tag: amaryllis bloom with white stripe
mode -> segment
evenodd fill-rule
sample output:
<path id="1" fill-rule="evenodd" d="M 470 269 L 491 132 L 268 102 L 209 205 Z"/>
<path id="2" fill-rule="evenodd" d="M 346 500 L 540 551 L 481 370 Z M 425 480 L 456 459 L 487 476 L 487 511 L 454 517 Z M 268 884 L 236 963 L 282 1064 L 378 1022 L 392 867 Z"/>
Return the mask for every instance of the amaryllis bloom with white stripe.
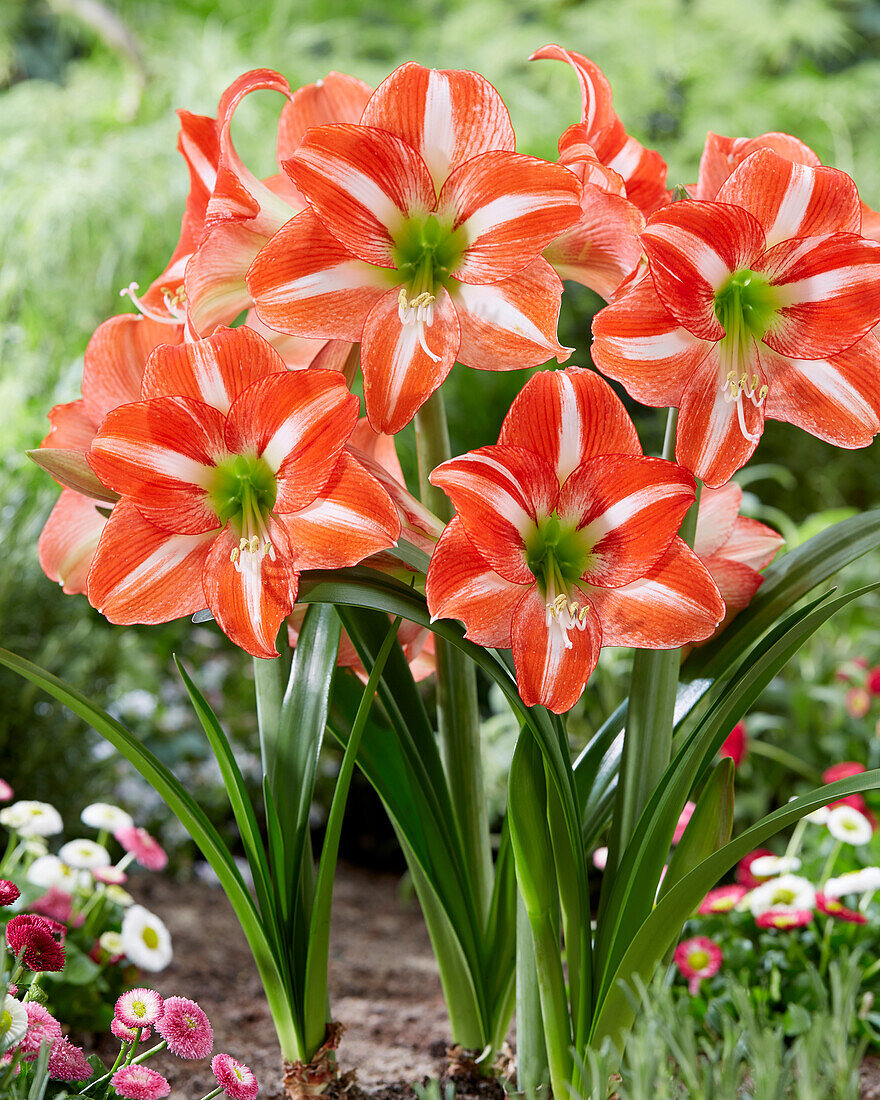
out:
<path id="1" fill-rule="evenodd" d="M 724 612 L 724 604 L 707 570 L 676 533 L 695 496 L 692 475 L 669 461 L 643 457 L 634 426 L 617 396 L 597 374 L 574 368 L 537 374 L 520 392 L 503 423 L 499 442 L 439 465 L 430 478 L 451 497 L 457 511 L 437 545 L 428 571 L 426 593 L 431 616 L 460 618 L 466 625 L 468 637 L 484 646 L 512 648 L 519 692 L 527 705 L 542 704 L 557 712 L 567 711 L 579 698 L 604 644 L 670 649 L 711 634 Z"/>
<path id="2" fill-rule="evenodd" d="M 331 125 L 312 128 L 284 167 L 311 208 L 288 222 L 260 253 L 247 275 L 257 314 L 268 326 L 293 335 L 360 342 L 366 412 L 375 430 L 393 434 L 407 424 L 448 373 L 455 360 L 484 370 L 530 367 L 569 354 L 555 339 L 562 283 L 540 252 L 580 217 L 581 183 L 568 169 L 516 153 L 514 133 L 503 100 L 485 79 L 471 72 L 429 70 L 409 62 L 390 75 L 368 101 L 359 125 Z"/>
<path id="3" fill-rule="evenodd" d="M 859 235 L 861 220 L 859 196 L 851 178 L 832 168 L 798 165 L 765 148 L 750 155 L 724 182 L 714 201 L 684 201 L 666 206 L 651 217 L 642 238 L 650 270 L 594 320 L 593 358 L 600 370 L 621 382 L 636 399 L 648 405 L 679 407 L 676 459 L 712 487 L 722 485 L 748 460 L 762 435 L 765 416 L 790 422 L 837 446 L 854 448 L 868 445 L 880 428 L 880 343 L 869 333 L 880 317 L 880 245 Z"/>
<path id="4" fill-rule="evenodd" d="M 220 329 L 212 338 L 176 347 L 162 346 L 149 358 L 140 401 L 110 411 L 90 447 L 90 464 L 102 482 L 122 494 L 105 527 L 88 578 L 89 601 L 115 623 L 155 623 L 186 615 L 207 606 L 232 641 L 256 657 L 276 657 L 275 641 L 281 621 L 292 609 L 302 568 L 343 568 L 395 543 L 400 531 L 398 515 L 386 491 L 344 449 L 357 420 L 358 403 L 337 371 L 288 371 L 275 350 L 250 328 Z"/>
<path id="5" fill-rule="evenodd" d="M 554 59 L 568 63 L 574 71 L 580 84 L 582 107 L 582 122 L 569 128 L 560 139 L 560 151 L 576 138 L 592 147 L 599 162 L 619 175 L 624 182 L 626 198 L 647 216 L 670 200 L 666 185 L 667 167 L 660 154 L 643 146 L 626 131 L 622 122 L 614 110 L 610 83 L 597 65 L 579 53 L 551 44 L 538 49 L 529 60 Z"/>

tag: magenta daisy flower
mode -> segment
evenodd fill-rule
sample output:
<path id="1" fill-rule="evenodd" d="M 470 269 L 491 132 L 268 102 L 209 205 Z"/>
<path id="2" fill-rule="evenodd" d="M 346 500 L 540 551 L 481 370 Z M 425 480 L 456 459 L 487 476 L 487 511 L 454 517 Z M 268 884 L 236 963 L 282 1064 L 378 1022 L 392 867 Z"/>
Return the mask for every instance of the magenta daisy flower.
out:
<path id="1" fill-rule="evenodd" d="M 816 893 L 816 906 L 817 910 L 827 916 L 831 916 L 849 923 L 867 924 L 867 917 L 862 913 L 844 906 L 838 899 L 825 895 L 822 891 Z"/>
<path id="2" fill-rule="evenodd" d="M 129 1028 L 137 1028 L 155 1024 L 162 1016 L 164 1004 L 162 997 L 154 990 L 143 988 L 136 988 L 125 993 L 117 1000 L 115 1008 L 115 1017 L 125 1026 Z"/>
<path id="3" fill-rule="evenodd" d="M 121 1022 L 118 1017 L 114 1017 L 111 1021 L 110 1027 L 113 1035 L 122 1042 L 132 1042 L 138 1039 L 138 1029 L 128 1027 Z M 140 1030 L 139 1042 L 146 1042 L 149 1038 L 152 1030 L 148 1027 L 143 1027 Z"/>
<path id="4" fill-rule="evenodd" d="M 796 928 L 803 927 L 811 922 L 813 918 L 813 911 L 804 909 L 780 910 L 770 909 L 755 916 L 755 922 L 758 927 L 763 929 L 792 930 Z"/>
<path id="5" fill-rule="evenodd" d="M 12 904 L 20 897 L 20 892 L 15 883 L 9 880 L 0 879 L 0 906 L 7 906 Z"/>
<path id="6" fill-rule="evenodd" d="M 142 1065 L 129 1065 L 121 1068 L 111 1077 L 111 1083 L 118 1096 L 132 1100 L 157 1100 L 170 1094 L 170 1085 L 166 1078 L 156 1071 Z"/>
<path id="7" fill-rule="evenodd" d="M 736 884 L 721 886 L 709 891 L 698 909 L 699 914 L 718 914 L 730 912 L 742 899 L 748 891 L 745 886 Z"/>
<path id="8" fill-rule="evenodd" d="M 212 1059 L 211 1067 L 219 1085 L 231 1100 L 254 1100 L 259 1091 L 259 1086 L 254 1074 L 246 1065 L 240 1063 L 228 1054 L 222 1053 L 217 1055 Z"/>
<path id="9" fill-rule="evenodd" d="M 196 1002 L 183 997 L 172 997 L 165 1001 L 163 1014 L 154 1027 L 160 1036 L 166 1040 L 169 1050 L 178 1056 L 189 1059 L 205 1058 L 211 1052 L 213 1045 L 213 1030 L 207 1016 Z"/>
<path id="10" fill-rule="evenodd" d="M 91 1077 L 94 1072 L 82 1049 L 73 1045 L 66 1039 L 62 1037 L 53 1043 L 48 1063 L 49 1076 L 53 1079 L 71 1082 L 85 1080 Z"/>
<path id="11" fill-rule="evenodd" d="M 66 931 L 54 922 L 33 914 L 22 914 L 12 918 L 6 928 L 6 941 L 9 951 L 16 956 L 21 955 L 24 965 L 33 972 L 53 972 L 62 970 L 65 962 L 65 948 L 55 939 L 56 931 Z"/>
<path id="12" fill-rule="evenodd" d="M 716 943 L 706 937 L 694 937 L 680 943 L 675 949 L 674 960 L 683 976 L 688 980 L 689 991 L 693 996 L 698 993 L 701 980 L 712 977 L 719 972 L 723 959 L 723 953 Z"/>
<path id="13" fill-rule="evenodd" d="M 47 1041 L 51 1043 L 62 1038 L 62 1033 L 60 1024 L 48 1011 L 43 1005 L 33 1001 L 28 1001 L 24 1006 L 28 1019 L 28 1030 L 16 1048 L 24 1061 L 33 1061 L 37 1058 L 42 1044 Z"/>

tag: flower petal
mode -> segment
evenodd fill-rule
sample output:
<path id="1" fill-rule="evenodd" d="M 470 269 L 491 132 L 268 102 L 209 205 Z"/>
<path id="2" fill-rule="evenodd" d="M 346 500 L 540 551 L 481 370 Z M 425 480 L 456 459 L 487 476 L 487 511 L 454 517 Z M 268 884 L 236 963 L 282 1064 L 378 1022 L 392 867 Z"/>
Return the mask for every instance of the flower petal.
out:
<path id="1" fill-rule="evenodd" d="M 367 126 L 341 124 L 319 127 L 310 131 L 292 158 L 284 166 L 328 231 L 349 251 L 363 261 L 385 267 L 395 267 L 394 243 L 407 218 L 416 214 L 426 214 L 434 208 L 436 195 L 428 170 L 418 154 L 407 144 L 391 133 Z"/>
<path id="2" fill-rule="evenodd" d="M 880 243 L 850 234 L 838 234 L 828 237 L 786 241 L 769 250 L 762 259 L 758 268 L 771 279 L 782 305 L 763 339 L 767 345 L 781 354 L 808 359 L 833 355 L 846 349 L 870 331 L 880 320 Z"/>
<path id="3" fill-rule="evenodd" d="M 206 491 L 212 486 L 216 460 L 227 453 L 223 438 L 224 417 L 210 406 L 184 397 L 165 397 L 122 406 L 109 412 L 93 441 L 89 455 L 90 465 L 104 484 L 133 499 L 144 517 L 164 529 L 190 535 L 218 528 L 218 522 Z"/>
<path id="4" fill-rule="evenodd" d="M 175 347 L 160 347 L 150 356 L 144 376 L 142 394 L 144 399 L 168 396 L 184 396 L 211 406 L 225 415 L 235 399 L 257 379 L 275 373 L 287 371 L 284 362 L 272 346 L 254 331 L 245 327 L 233 329 L 220 328 L 209 338 Z"/>
<path id="5" fill-rule="evenodd" d="M 457 359 L 466 365 L 480 369 L 505 370 L 536 366 L 554 357 L 563 362 L 574 350 L 560 345 L 556 336 L 562 289 L 561 281 L 548 263 L 540 257 L 514 275 L 491 284 L 453 283 L 452 292 L 461 328 L 461 344 Z"/>
<path id="6" fill-rule="evenodd" d="M 185 274 L 185 289 L 190 322 L 199 335 L 209 336 L 217 325 L 230 325 L 242 311 L 249 308 L 252 303 L 251 293 L 246 282 L 246 273 L 268 239 L 267 235 L 256 232 L 246 224 L 230 222 L 219 224 L 211 229 L 187 264 Z"/>
<path id="7" fill-rule="evenodd" d="M 299 577 L 293 567 L 286 532 L 269 519 L 269 534 L 276 551 L 275 561 L 266 553 L 256 569 L 244 564 L 239 571 L 230 557 L 239 544 L 239 536 L 228 526 L 214 540 L 204 567 L 204 593 L 207 604 L 217 622 L 233 643 L 253 656 L 268 659 L 278 656 L 275 644 L 281 624 L 292 609 L 295 601 Z"/>
<path id="8" fill-rule="evenodd" d="M 123 314 L 111 318 L 100 325 L 91 338 L 85 352 L 82 386 L 83 398 L 90 416 L 98 426 L 111 409 L 140 399 L 143 375 L 148 357 L 160 345 L 178 346 L 183 338 L 183 326 L 164 324 L 136 314 Z"/>
<path id="9" fill-rule="evenodd" d="M 400 534 L 400 522 L 395 508 L 387 492 L 349 453 L 343 453 L 315 501 L 302 510 L 276 516 L 276 520 L 287 531 L 298 570 L 343 568 L 357 564 L 369 556 L 394 545 Z"/>
<path id="10" fill-rule="evenodd" d="M 591 354 L 595 365 L 606 375 L 624 385 L 628 393 L 641 403 L 652 406 L 678 406 L 685 387 L 710 350 L 711 344 L 694 336 L 669 313 L 657 294 L 651 276 L 647 275 L 613 303 L 600 311 L 594 318 Z"/>
<path id="11" fill-rule="evenodd" d="M 50 422 L 50 430 L 41 442 L 40 446 L 54 449 L 73 450 L 87 452 L 100 422 L 89 415 L 85 401 L 81 398 L 75 401 L 54 406 L 47 415 Z"/>
<path id="12" fill-rule="evenodd" d="M 765 413 L 770 417 L 791 423 L 836 446 L 852 449 L 869 445 L 880 428 L 880 342 L 872 333 L 839 355 L 823 359 L 800 360 L 766 351 L 762 355 L 770 384 Z"/>
<path id="13" fill-rule="evenodd" d="M 350 344 L 339 341 L 331 341 L 294 336 L 271 329 L 260 320 L 255 311 L 250 309 L 244 324 L 264 338 L 280 355 L 287 369 L 296 370 L 305 369 L 313 364 L 327 366 L 326 362 L 314 362 L 319 355 L 324 360 L 332 355 L 344 362 L 350 349 Z M 330 344 L 334 345 L 331 353 Z"/>
<path id="14" fill-rule="evenodd" d="M 857 188 L 848 175 L 833 168 L 794 162 L 769 148 L 761 148 L 748 157 L 737 167 L 718 191 L 717 202 L 734 204 L 750 211 L 763 227 L 768 248 L 790 238 L 817 236 L 832 233 L 858 233 L 861 225 L 860 203 Z"/>
<path id="15" fill-rule="evenodd" d="M 396 135 L 417 151 L 428 168 L 438 192 L 453 170 L 469 159 L 489 150 L 515 150 L 515 138 L 507 109 L 498 93 L 490 83 L 476 72 L 427 69 L 410 61 L 394 71 L 372 95 L 361 120 L 363 125 L 377 127 Z"/>
<path id="16" fill-rule="evenodd" d="M 730 561 L 741 563 L 759 571 L 767 567 L 785 541 L 781 535 L 771 528 L 753 519 L 741 516 L 737 518 L 732 532 L 722 549 L 724 558 Z"/>
<path id="17" fill-rule="evenodd" d="M 676 536 L 660 560 L 640 579 L 618 588 L 589 588 L 588 593 L 602 627 L 603 644 L 654 649 L 669 649 L 709 638 L 725 614 L 724 603 L 707 568 L 683 541 Z"/>
<path id="18" fill-rule="evenodd" d="M 277 478 L 277 495 L 272 511 L 281 513 L 299 510 L 315 500 L 333 469 L 358 419 L 358 399 L 347 390 L 341 373 L 328 370 L 310 370 L 269 375 L 258 380 L 235 400 L 226 422 L 225 437 L 229 453 L 255 453 L 264 459 Z"/>
<path id="19" fill-rule="evenodd" d="M 713 554 L 721 548 L 730 538 L 737 520 L 742 501 L 743 489 L 736 483 L 732 481 L 717 489 L 704 488 L 700 495 L 697 522 L 693 548 L 699 557 L 704 558 Z"/>
<path id="20" fill-rule="evenodd" d="M 570 647 L 566 647 L 566 634 L 552 619 L 549 626 L 547 609 L 536 587 L 532 586 L 522 597 L 514 613 L 512 627 L 512 649 L 519 693 L 526 706 L 542 705 L 558 714 L 567 711 L 577 702 L 596 663 L 602 642 L 602 628 L 590 603 L 584 597 L 582 605 L 586 611 L 583 630 L 572 628 L 568 633 Z"/>
<path id="21" fill-rule="evenodd" d="M 583 544 L 590 550 L 590 561 L 582 576 L 590 584 L 618 587 L 644 576 L 667 550 L 695 496 L 694 479 L 688 471 L 665 460 L 637 455 L 605 454 L 589 458 L 573 472 L 562 486 L 557 510 L 561 519 L 575 521 Z"/>
<path id="22" fill-rule="evenodd" d="M 401 288 L 392 289 L 374 306 L 366 320 L 361 350 L 365 406 L 371 425 L 378 431 L 394 434 L 410 422 L 417 411 L 445 379 L 455 361 L 461 337 L 458 315 L 449 293 L 439 286 L 433 306 L 433 321 L 404 323 L 400 319 L 398 298 Z"/>
<path id="23" fill-rule="evenodd" d="M 202 570 L 210 548 L 217 535 L 217 531 L 194 534 L 171 534 L 154 526 L 145 519 L 130 501 L 122 500 L 114 508 L 104 528 L 88 577 L 88 601 L 111 622 L 124 625 L 136 623 L 155 624 L 192 614 L 204 607 L 205 599 L 202 582 Z"/>
<path id="24" fill-rule="evenodd" d="M 728 400 L 724 387 L 726 371 L 719 357 L 719 349 L 716 343 L 694 373 L 681 398 L 676 441 L 676 460 L 711 487 L 721 486 L 749 460 L 762 433 L 767 405 L 758 407 L 743 396 L 738 401 Z M 752 340 L 742 371 L 750 378 L 757 376 L 759 391 L 766 379 L 763 363 Z M 743 423 L 748 434 L 743 431 Z"/>
<path id="25" fill-rule="evenodd" d="M 494 282 L 520 271 L 539 256 L 545 246 L 580 219 L 581 185 L 576 176 L 566 168 L 524 155 L 506 151 L 490 151 L 473 158 L 458 167 L 446 180 L 437 203 L 438 217 L 449 219 L 463 241 L 464 251 L 458 266 L 450 273 L 454 279 L 478 284 Z"/>
<path id="26" fill-rule="evenodd" d="M 357 259 L 326 230 L 315 214 L 308 210 L 291 220 L 262 249 L 248 271 L 247 282 L 258 315 L 264 323 L 283 332 L 304 337 L 360 341 L 367 315 L 376 303 L 397 280 L 397 273 Z"/>
<path id="27" fill-rule="evenodd" d="M 441 464 L 429 475 L 431 483 L 443 489 L 453 502 L 471 542 L 494 570 L 513 583 L 531 583 L 532 575 L 526 563 L 525 540 L 534 530 L 536 518 L 553 512 L 558 494 L 558 483 L 550 465 L 539 456 L 520 447 L 496 446 L 485 447 Z"/>
<path id="28" fill-rule="evenodd" d="M 520 446 L 541 456 L 554 468 L 561 485 L 578 465 L 599 454 L 642 454 L 637 432 L 622 402 L 607 383 L 592 371 L 572 367 L 565 370 L 540 372 L 529 380 L 515 399 L 503 422 L 499 438 L 501 444 Z"/>
<path id="29" fill-rule="evenodd" d="M 717 340 L 724 334 L 724 329 L 715 315 L 715 295 L 735 270 L 753 267 L 764 250 L 764 237 L 760 224 L 748 211 L 718 203 L 687 201 L 668 205 L 651 217 L 641 238 L 648 257 L 656 290 L 669 312 L 694 335 L 706 340 Z"/>
<path id="30" fill-rule="evenodd" d="M 85 593 L 88 572 L 107 519 L 98 511 L 94 501 L 69 489 L 63 489 L 42 530 L 38 542 L 39 563 L 47 577 L 61 584 L 66 594 Z"/>
<path id="31" fill-rule="evenodd" d="M 444 618 L 458 619 L 464 623 L 467 637 L 482 647 L 510 648 L 513 613 L 524 593 L 524 585 L 506 580 L 493 570 L 468 539 L 460 518 L 455 516 L 448 525 L 434 549 L 426 580 L 426 597 L 433 620 Z"/>
<path id="32" fill-rule="evenodd" d="M 737 166 L 753 153 L 764 148 L 772 150 L 785 159 L 803 165 L 820 166 L 821 160 L 811 149 L 798 139 L 789 134 L 774 132 L 763 134 L 753 139 L 741 138 L 729 138 L 709 132 L 701 156 L 698 181 L 692 190 L 696 200 L 715 200 L 721 187 Z"/>
<path id="33" fill-rule="evenodd" d="M 583 55 L 554 44 L 549 44 L 534 52 L 528 60 L 555 59 L 568 63 L 574 71 L 580 84 L 582 103 L 582 121 L 591 135 L 614 122 L 617 116 L 613 109 L 611 85 L 600 68 Z"/>
<path id="34" fill-rule="evenodd" d="M 276 155 L 279 164 L 293 156 L 301 144 L 307 131 L 312 128 L 337 123 L 358 123 L 372 92 L 370 86 L 354 77 L 334 70 L 321 80 L 301 87 L 294 91 L 282 110 L 278 125 Z"/>
<path id="35" fill-rule="evenodd" d="M 703 563 L 708 569 L 721 594 L 728 613 L 746 608 L 763 582 L 763 578 L 757 570 L 743 563 L 728 559 L 722 552 L 704 559 Z"/>

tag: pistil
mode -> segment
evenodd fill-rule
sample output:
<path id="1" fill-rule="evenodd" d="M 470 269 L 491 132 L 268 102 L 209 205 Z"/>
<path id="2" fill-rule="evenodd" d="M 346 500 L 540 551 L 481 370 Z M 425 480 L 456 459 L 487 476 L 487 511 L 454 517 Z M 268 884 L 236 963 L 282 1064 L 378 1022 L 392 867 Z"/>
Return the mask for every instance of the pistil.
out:
<path id="1" fill-rule="evenodd" d="M 150 319 L 163 324 L 176 325 L 186 323 L 186 296 L 183 284 L 174 291 L 169 288 L 162 287 L 163 300 L 168 315 L 163 315 L 147 305 L 137 293 L 139 286 L 138 282 L 133 282 L 119 292 L 121 297 L 129 297 L 140 313 Z"/>

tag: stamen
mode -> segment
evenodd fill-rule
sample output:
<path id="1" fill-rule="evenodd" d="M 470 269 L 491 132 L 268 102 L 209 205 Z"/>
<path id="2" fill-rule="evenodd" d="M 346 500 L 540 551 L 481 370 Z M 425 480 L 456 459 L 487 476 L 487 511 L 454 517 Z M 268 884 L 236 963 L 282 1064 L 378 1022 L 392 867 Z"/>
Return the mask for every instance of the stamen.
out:
<path id="1" fill-rule="evenodd" d="M 572 629 L 583 631 L 587 628 L 587 620 L 590 610 L 589 604 L 582 605 L 574 600 L 570 600 L 568 595 L 564 592 L 557 594 L 553 577 L 548 580 L 545 609 L 545 622 L 548 628 L 556 625 L 562 632 L 565 649 L 572 649 L 573 643 L 568 632 Z"/>
<path id="2" fill-rule="evenodd" d="M 186 310 L 180 308 L 181 303 L 185 301 L 185 292 L 182 286 L 178 290 L 174 296 L 170 296 L 166 288 L 162 288 L 163 299 L 169 315 L 164 315 L 152 309 L 138 295 L 139 283 L 133 282 L 120 291 L 120 296 L 130 298 L 140 313 L 150 319 L 163 324 L 175 325 L 183 323 L 186 319 Z"/>

